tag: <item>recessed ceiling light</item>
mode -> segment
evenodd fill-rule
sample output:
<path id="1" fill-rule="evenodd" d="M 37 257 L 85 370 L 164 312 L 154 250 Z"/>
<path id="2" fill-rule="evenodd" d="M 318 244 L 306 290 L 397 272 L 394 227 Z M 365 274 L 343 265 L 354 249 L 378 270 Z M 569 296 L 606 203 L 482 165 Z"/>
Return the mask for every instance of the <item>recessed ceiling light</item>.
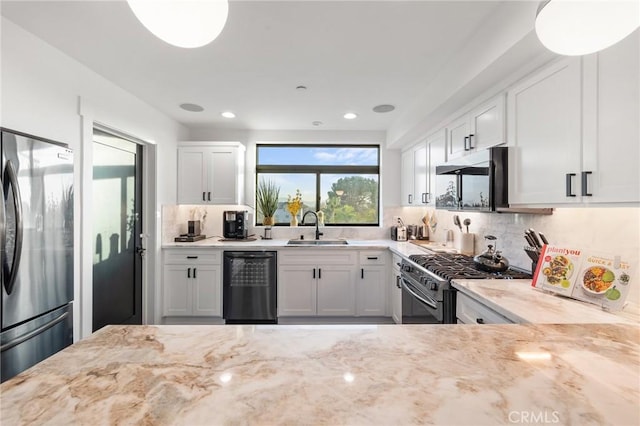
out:
<path id="1" fill-rule="evenodd" d="M 226 118 L 235 118 L 236 116 L 233 112 L 227 111 L 223 112 L 222 111 L 221 115 Z"/>
<path id="2" fill-rule="evenodd" d="M 203 107 L 199 105 L 190 103 L 184 103 L 179 105 L 181 109 L 191 112 L 200 112 L 205 111 Z"/>
<path id="3" fill-rule="evenodd" d="M 320 126 L 324 123 L 321 121 L 313 121 L 312 124 L 314 126 Z"/>
<path id="4" fill-rule="evenodd" d="M 352 112 L 347 112 L 349 113 L 345 113 L 343 117 L 350 120 L 357 118 L 358 116 L 357 114 Z"/>
<path id="5" fill-rule="evenodd" d="M 383 113 L 390 112 L 394 110 L 395 110 L 395 106 L 388 104 L 383 104 L 373 107 L 373 111 L 377 113 Z"/>

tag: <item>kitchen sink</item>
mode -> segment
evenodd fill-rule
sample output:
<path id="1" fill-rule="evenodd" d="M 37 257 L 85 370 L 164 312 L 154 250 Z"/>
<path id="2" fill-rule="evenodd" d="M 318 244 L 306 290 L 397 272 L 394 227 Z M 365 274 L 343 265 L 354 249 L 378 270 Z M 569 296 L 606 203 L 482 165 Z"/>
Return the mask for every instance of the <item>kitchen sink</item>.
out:
<path id="1" fill-rule="evenodd" d="M 332 245 L 346 245 L 349 243 L 345 240 L 308 240 L 292 239 L 287 242 L 287 245 L 304 246 Z"/>

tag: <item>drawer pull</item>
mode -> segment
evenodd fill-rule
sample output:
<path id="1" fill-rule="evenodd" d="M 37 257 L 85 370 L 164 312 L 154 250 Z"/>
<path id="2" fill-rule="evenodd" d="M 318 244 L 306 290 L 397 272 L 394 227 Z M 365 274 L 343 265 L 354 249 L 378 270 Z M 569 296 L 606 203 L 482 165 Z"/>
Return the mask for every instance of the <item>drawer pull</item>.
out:
<path id="1" fill-rule="evenodd" d="M 188 272 L 187 276 L 189 277 L 187 278 L 191 278 L 191 268 L 188 268 L 187 272 Z"/>
<path id="2" fill-rule="evenodd" d="M 367 257 L 368 260 L 378 260 L 378 259 L 377 255 L 376 257 Z"/>
<path id="3" fill-rule="evenodd" d="M 483 318 L 477 318 L 476 321 L 476 323 L 480 324 L 484 324 L 485 323 Z"/>
<path id="4" fill-rule="evenodd" d="M 193 268 L 193 277 L 195 280 L 196 276 L 196 268 Z"/>
<path id="5" fill-rule="evenodd" d="M 198 256 L 186 256 L 187 259 L 198 259 Z"/>

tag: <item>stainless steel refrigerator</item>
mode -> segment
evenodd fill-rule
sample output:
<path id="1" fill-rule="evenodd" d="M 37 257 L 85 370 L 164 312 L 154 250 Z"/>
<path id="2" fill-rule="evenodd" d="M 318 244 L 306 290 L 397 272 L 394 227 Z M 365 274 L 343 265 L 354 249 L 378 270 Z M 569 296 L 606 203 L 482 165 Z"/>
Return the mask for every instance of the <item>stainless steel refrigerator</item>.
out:
<path id="1" fill-rule="evenodd" d="M 73 342 L 73 320 L 72 316 L 73 286 L 73 155 L 66 145 L 6 129 L 0 128 L 2 154 L 0 175 L 2 190 L 0 205 L 0 247 L 2 300 L 1 311 L 0 358 L 1 382 L 6 380 L 59 351 Z"/>

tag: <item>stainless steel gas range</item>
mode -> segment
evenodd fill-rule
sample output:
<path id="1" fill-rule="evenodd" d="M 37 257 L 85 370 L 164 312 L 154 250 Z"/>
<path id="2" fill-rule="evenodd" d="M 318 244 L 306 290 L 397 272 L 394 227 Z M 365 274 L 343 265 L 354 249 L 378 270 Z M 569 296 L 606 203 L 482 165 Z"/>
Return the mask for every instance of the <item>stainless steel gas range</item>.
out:
<path id="1" fill-rule="evenodd" d="M 434 253 L 421 255 L 411 255 L 408 260 L 404 259 L 401 264 L 401 284 L 403 292 L 403 323 L 429 323 L 452 324 L 456 323 L 456 291 L 451 285 L 451 281 L 455 279 L 531 279 L 531 273 L 514 268 L 498 273 L 491 273 L 476 269 L 472 257 L 460 254 L 446 253 Z"/>

